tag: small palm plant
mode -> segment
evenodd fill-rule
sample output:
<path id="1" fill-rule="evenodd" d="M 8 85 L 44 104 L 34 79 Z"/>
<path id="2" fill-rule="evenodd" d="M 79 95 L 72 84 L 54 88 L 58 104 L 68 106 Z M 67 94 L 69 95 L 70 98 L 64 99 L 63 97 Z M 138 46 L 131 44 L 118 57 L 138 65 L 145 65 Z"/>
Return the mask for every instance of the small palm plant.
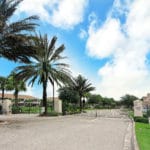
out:
<path id="1" fill-rule="evenodd" d="M 27 32 L 25 31 L 33 31 L 35 27 L 37 24 L 32 21 L 34 21 L 38 19 L 38 17 L 36 16 L 31 16 L 22 20 L 21 20 L 14 22 L 10 22 L 10 18 L 12 17 L 18 6 L 22 0 L 0 0 L 0 57 L 2 57 L 6 58 L 10 60 L 17 61 L 29 62 L 29 57 L 34 55 L 35 52 L 33 47 L 32 47 L 30 42 L 31 36 L 27 35 Z"/>
<path id="2" fill-rule="evenodd" d="M 45 110 L 44 115 L 48 114 L 47 113 L 47 87 L 48 81 L 50 82 L 54 90 L 54 82 L 56 82 L 60 87 L 62 83 L 66 84 L 65 83 L 69 82 L 69 81 L 71 77 L 70 72 L 68 69 L 69 65 L 62 62 L 60 61 L 67 57 L 63 57 L 62 55 L 62 51 L 63 52 L 65 48 L 64 45 L 59 46 L 61 47 L 55 48 L 55 44 L 57 39 L 56 37 L 53 37 L 51 41 L 49 42 L 47 35 L 42 36 L 41 34 L 37 35 L 36 35 L 32 43 L 36 48 L 36 53 L 34 57 L 34 59 L 32 59 L 30 64 L 25 64 L 27 65 L 20 66 L 15 69 L 17 72 L 17 76 L 25 81 L 29 80 L 29 84 L 33 85 L 37 78 L 39 84 L 42 84 L 43 90 L 43 107 L 45 107 Z"/>

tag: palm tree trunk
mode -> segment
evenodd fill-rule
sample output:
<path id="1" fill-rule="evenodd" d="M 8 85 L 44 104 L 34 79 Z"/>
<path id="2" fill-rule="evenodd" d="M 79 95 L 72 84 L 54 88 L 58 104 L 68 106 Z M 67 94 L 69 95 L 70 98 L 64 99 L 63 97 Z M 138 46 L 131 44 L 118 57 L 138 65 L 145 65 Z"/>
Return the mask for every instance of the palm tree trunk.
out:
<path id="1" fill-rule="evenodd" d="M 17 89 L 16 88 L 14 93 L 15 101 L 15 106 L 18 106 L 18 96 L 19 90 Z"/>
<path id="2" fill-rule="evenodd" d="M 80 105 L 79 103 L 80 107 L 80 112 L 82 112 L 82 96 L 80 96 Z"/>
<path id="3" fill-rule="evenodd" d="M 3 104 L 4 96 L 4 87 L 2 90 L 2 102 Z"/>
<path id="4" fill-rule="evenodd" d="M 47 82 L 44 81 L 43 84 L 43 107 L 45 108 L 44 115 L 47 115 L 47 91 L 46 93 L 47 86 Z"/>
<path id="5" fill-rule="evenodd" d="M 54 95 L 55 97 L 54 92 L 55 87 L 54 86 L 54 81 L 53 84 L 53 111 L 55 106 L 54 105 Z"/>

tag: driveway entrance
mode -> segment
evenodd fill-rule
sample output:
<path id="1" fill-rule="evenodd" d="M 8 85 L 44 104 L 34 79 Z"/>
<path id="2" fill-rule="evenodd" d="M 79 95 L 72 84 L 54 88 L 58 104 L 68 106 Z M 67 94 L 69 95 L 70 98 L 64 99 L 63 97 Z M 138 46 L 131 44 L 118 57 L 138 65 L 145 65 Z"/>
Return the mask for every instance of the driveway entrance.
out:
<path id="1" fill-rule="evenodd" d="M 131 123 L 129 119 L 124 117 L 120 113 L 120 117 L 90 117 L 84 114 L 86 116 L 80 115 L 75 116 L 57 117 L 52 118 L 46 117 L 37 117 L 33 115 L 12 116 L 6 118 L 1 116 L 0 119 L 4 119 L 10 121 L 6 124 L 0 124 L 0 149 L 3 150 L 127 150 L 131 150 Z M 119 113 L 114 109 L 111 113 L 114 115 Z M 90 114 L 92 112 L 87 112 Z M 97 112 L 100 113 L 102 112 Z"/>

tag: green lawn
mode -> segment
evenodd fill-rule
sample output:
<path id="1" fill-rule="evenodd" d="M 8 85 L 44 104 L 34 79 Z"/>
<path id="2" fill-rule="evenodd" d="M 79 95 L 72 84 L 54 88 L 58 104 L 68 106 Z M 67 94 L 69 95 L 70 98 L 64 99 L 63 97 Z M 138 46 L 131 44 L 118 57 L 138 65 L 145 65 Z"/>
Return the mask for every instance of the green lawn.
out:
<path id="1" fill-rule="evenodd" d="M 24 106 L 20 106 L 18 107 L 13 107 L 13 113 L 32 113 L 39 114 L 41 111 L 41 107 L 39 106 L 33 106 L 35 107 L 31 106 L 32 107 Z M 52 108 L 50 107 L 48 107 L 48 111 L 49 113 L 52 112 Z M 18 109 L 19 109 L 19 110 L 18 111 Z"/>
<path id="2" fill-rule="evenodd" d="M 150 124 L 139 123 L 135 123 L 135 127 L 137 140 L 138 144 L 139 144 L 140 150 L 150 150 Z"/>

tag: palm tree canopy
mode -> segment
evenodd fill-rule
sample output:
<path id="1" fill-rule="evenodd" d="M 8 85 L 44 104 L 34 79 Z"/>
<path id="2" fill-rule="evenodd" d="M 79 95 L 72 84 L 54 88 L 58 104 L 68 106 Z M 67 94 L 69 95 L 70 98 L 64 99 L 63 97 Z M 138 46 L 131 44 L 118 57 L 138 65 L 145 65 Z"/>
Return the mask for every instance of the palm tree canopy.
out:
<path id="1" fill-rule="evenodd" d="M 17 78 L 16 74 L 17 73 L 13 72 L 8 76 L 8 79 L 7 90 L 15 90 L 14 93 L 17 91 L 19 92 L 20 91 L 26 91 L 26 85 L 24 81 Z"/>
<path id="2" fill-rule="evenodd" d="M 29 84 L 32 84 L 32 86 L 37 78 L 39 84 L 43 83 L 43 82 L 47 83 L 48 81 L 48 79 L 53 86 L 54 82 L 61 86 L 62 83 L 68 83 L 71 77 L 70 72 L 68 69 L 69 66 L 61 61 L 62 59 L 66 58 L 61 55 L 65 48 L 64 45 L 62 45 L 57 48 L 55 48 L 55 46 L 57 39 L 56 37 L 53 37 L 51 41 L 49 42 L 46 33 L 43 37 L 40 33 L 39 35 L 36 35 L 32 43 L 36 48 L 36 55 L 35 53 L 34 59 L 32 59 L 30 64 L 25 64 L 27 65 L 20 66 L 15 69 L 17 72 L 18 77 L 25 80 L 29 80 Z"/>
<path id="3" fill-rule="evenodd" d="M 0 76 L 0 89 L 3 90 L 1 89 L 6 89 L 7 82 L 7 78 L 2 76 Z"/>
<path id="4" fill-rule="evenodd" d="M 17 77 L 20 78 L 25 81 L 29 80 L 29 84 L 33 85 L 36 80 L 38 80 L 38 83 L 43 85 L 43 104 L 41 104 L 45 107 L 45 111 L 44 113 L 46 116 L 47 112 L 47 84 L 49 80 L 52 85 L 54 89 L 54 82 L 56 82 L 60 87 L 62 83 L 65 84 L 71 80 L 70 78 L 71 78 L 70 72 L 68 69 L 69 66 L 61 61 L 62 59 L 67 58 L 62 56 L 62 52 L 63 52 L 65 48 L 64 45 L 59 46 L 61 47 L 55 48 L 55 44 L 57 39 L 56 37 L 53 37 L 51 41 L 49 43 L 47 35 L 42 36 L 41 34 L 34 36 L 32 43 L 35 48 L 36 46 L 36 54 L 34 55 L 34 59 L 31 59 L 31 62 L 22 66 L 17 67 L 15 70 L 17 73 Z"/>
<path id="5" fill-rule="evenodd" d="M 74 79 L 71 86 L 74 90 L 78 91 L 78 92 L 81 97 L 85 95 L 87 93 L 91 91 L 95 90 L 95 86 L 94 88 L 90 82 L 89 84 L 89 81 L 87 79 L 80 75 L 78 75 L 76 79 L 75 77 Z"/>
<path id="6" fill-rule="evenodd" d="M 20 21 L 10 23 L 10 19 L 13 15 L 17 7 L 20 3 L 23 0 L 1 0 L 0 3 L 0 57 L 2 57 L 6 58 L 10 60 L 17 61 L 29 62 L 29 57 L 34 55 L 35 52 L 33 47 L 31 45 L 30 40 L 32 37 L 28 35 L 26 31 L 33 31 L 35 27 L 37 24 L 32 21 L 34 21 L 38 19 L 38 17 L 36 16 L 31 16 L 22 20 L 18 20 Z"/>

